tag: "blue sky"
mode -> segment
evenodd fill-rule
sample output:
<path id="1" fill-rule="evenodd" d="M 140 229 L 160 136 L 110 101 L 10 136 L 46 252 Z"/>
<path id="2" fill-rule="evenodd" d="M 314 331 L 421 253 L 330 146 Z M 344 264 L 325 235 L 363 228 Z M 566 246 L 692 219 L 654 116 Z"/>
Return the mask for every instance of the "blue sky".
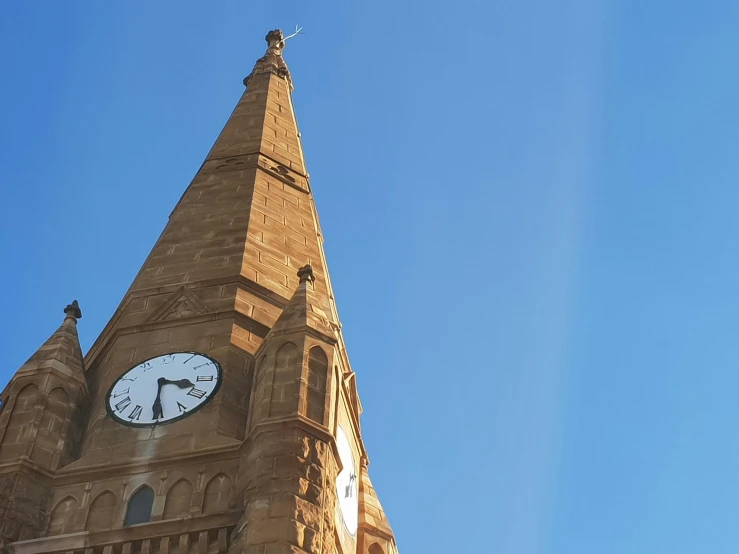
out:
<path id="1" fill-rule="evenodd" d="M 725 1 L 514 1 L 284 2 L 7 2 L 0 11 L 0 104 L 0 183 L 4 199 L 0 249 L 4 316 L 1 321 L 2 380 L 6 380 L 60 323 L 64 304 L 78 297 L 85 315 L 79 326 L 84 349 L 89 347 L 112 313 L 230 113 L 271 28 L 304 25 L 306 34 L 291 41 L 285 53 L 296 84 L 294 97 L 347 341 L 365 408 L 363 424 L 374 480 L 404 554 L 461 552 L 507 554 L 724 554 L 739 549 L 739 295 L 739 153 L 739 2 Z"/>

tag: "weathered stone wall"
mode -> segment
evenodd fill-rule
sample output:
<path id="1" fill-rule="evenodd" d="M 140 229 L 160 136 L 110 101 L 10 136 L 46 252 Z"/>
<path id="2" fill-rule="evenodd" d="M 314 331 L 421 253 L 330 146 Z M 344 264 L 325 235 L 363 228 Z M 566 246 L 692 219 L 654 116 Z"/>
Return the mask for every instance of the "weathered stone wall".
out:
<path id="1" fill-rule="evenodd" d="M 237 530 L 230 554 L 256 553 L 262 547 L 273 553 L 333 553 L 336 498 L 334 485 L 338 471 L 333 451 L 327 441 L 311 436 L 304 429 L 286 426 L 260 433 L 250 442 L 240 464 L 239 484 L 242 488 L 244 514 Z"/>

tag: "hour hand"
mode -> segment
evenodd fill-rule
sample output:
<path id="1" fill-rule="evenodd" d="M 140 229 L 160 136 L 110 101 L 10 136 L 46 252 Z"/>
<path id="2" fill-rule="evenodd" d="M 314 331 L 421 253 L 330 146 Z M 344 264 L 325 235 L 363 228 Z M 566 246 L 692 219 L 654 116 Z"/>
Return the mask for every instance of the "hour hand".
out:
<path id="1" fill-rule="evenodd" d="M 153 419 L 156 420 L 163 416 L 162 408 L 160 400 L 158 396 L 152 407 L 153 415 Z"/>
<path id="2" fill-rule="evenodd" d="M 162 386 L 168 381 L 164 378 L 159 378 L 157 381 L 158 387 L 157 394 L 154 402 L 152 407 L 153 415 L 153 419 L 156 420 L 161 417 L 163 417 L 162 407 L 160 398 Z"/>

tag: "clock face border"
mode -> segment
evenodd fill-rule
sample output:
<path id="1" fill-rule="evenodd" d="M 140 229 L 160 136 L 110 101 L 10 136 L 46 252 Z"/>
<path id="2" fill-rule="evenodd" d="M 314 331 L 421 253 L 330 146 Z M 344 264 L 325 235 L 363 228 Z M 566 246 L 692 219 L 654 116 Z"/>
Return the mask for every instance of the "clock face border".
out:
<path id="1" fill-rule="evenodd" d="M 223 373 L 221 365 L 216 359 L 209 355 L 201 352 L 185 350 L 175 350 L 177 351 L 167 352 L 145 359 L 134 365 L 118 376 L 106 393 L 104 401 L 107 414 L 116 422 L 128 428 L 150 428 L 158 426 L 166 425 L 180 421 L 193 415 L 210 402 L 218 393 L 223 380 Z M 145 363 L 170 354 L 192 354 L 204 357 L 211 361 L 217 369 L 217 381 L 211 393 L 206 399 L 191 410 L 173 418 L 162 421 L 157 421 L 150 423 L 133 424 L 121 418 L 112 411 L 108 401 L 114 390 L 123 376 L 135 368 Z"/>

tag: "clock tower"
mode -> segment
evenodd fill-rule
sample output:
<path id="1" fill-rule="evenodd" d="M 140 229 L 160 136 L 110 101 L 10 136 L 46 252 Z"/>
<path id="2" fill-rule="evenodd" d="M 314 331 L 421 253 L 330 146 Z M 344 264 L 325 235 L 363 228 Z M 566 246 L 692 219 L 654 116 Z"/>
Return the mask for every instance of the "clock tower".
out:
<path id="1" fill-rule="evenodd" d="M 395 539 L 368 474 L 369 459 L 362 439 L 357 378 L 349 362 L 326 261 L 320 227 L 292 103 L 293 82 L 283 57 L 284 37 L 279 30 L 267 34 L 268 49 L 244 81 L 246 89 L 197 174 L 175 206 L 162 233 L 119 306 L 91 348 L 83 357 L 76 330 L 83 313 L 76 301 L 67 306 L 62 324 L 15 374 L 2 393 L 0 416 L 0 552 L 22 554 L 398 554 Z"/>

